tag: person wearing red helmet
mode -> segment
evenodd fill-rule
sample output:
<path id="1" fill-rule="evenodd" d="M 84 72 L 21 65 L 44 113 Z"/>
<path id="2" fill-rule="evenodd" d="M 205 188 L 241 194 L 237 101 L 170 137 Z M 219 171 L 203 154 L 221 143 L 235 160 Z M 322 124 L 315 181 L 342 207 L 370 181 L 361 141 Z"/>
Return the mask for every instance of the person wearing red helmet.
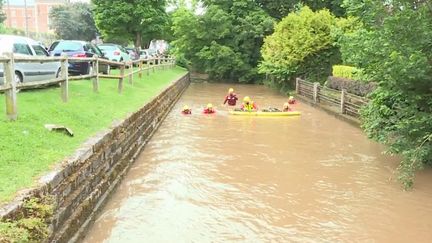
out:
<path id="1" fill-rule="evenodd" d="M 226 96 L 223 104 L 225 105 L 227 102 L 229 106 L 235 106 L 238 99 L 235 93 L 234 94 L 234 89 L 232 88 L 230 88 L 227 96 Z"/>
<path id="2" fill-rule="evenodd" d="M 204 114 L 212 114 L 216 113 L 215 109 L 214 109 L 212 104 L 208 103 L 210 104 L 207 104 L 207 106 L 203 111 Z"/>

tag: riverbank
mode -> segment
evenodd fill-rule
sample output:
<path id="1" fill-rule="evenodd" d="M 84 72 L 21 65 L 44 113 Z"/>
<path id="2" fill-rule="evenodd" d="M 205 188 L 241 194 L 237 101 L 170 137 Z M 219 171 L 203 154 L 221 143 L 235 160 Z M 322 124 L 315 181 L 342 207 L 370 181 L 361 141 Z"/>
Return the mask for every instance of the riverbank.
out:
<path id="1" fill-rule="evenodd" d="M 0 204 L 12 199 L 18 190 L 29 187 L 35 183 L 35 179 L 50 170 L 52 166 L 73 152 L 87 139 L 101 130 L 110 126 L 114 120 L 121 119 L 141 107 L 171 82 L 184 75 L 187 71 L 181 68 L 161 70 L 139 79 L 137 74 L 134 80 L 134 85 L 124 82 L 124 89 L 122 94 L 117 94 L 117 80 L 102 80 L 99 93 L 93 93 L 91 81 L 70 82 L 70 102 L 64 104 L 59 97 L 59 88 L 53 88 L 19 93 L 19 119 L 15 122 L 8 122 L 3 115 L 0 121 Z M 63 125 L 73 130 L 75 137 L 70 137 L 60 133 L 50 132 L 44 128 L 44 124 L 54 124 Z M 4 105 L 0 105 L 0 114 L 5 114 Z M 0 99 L 4 99 L 2 94 Z"/>

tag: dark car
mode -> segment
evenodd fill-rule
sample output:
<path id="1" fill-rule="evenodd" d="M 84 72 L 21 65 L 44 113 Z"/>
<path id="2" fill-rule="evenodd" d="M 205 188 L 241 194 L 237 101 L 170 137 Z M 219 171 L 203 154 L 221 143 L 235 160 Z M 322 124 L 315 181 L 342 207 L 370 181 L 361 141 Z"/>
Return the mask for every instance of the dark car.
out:
<path id="1" fill-rule="evenodd" d="M 68 57 L 81 58 L 87 58 L 92 57 L 96 55 L 101 58 L 107 59 L 99 48 L 93 44 L 89 42 L 73 40 L 60 40 L 54 42 L 49 49 L 50 55 L 53 56 L 61 56 L 64 52 Z M 72 74 L 83 75 L 92 73 L 92 62 L 69 62 L 69 73 Z M 110 69 L 109 65 L 103 64 L 99 64 L 99 71 L 105 74 L 108 74 Z"/>

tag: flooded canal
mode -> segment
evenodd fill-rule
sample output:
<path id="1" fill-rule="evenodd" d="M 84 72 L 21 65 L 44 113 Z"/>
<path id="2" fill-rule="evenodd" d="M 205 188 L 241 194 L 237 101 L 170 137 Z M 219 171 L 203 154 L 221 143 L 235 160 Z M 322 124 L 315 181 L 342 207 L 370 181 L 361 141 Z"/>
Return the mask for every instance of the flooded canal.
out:
<path id="1" fill-rule="evenodd" d="M 84 242 L 222 242 L 230 241 L 263 242 L 432 242 L 432 174 L 430 170 L 418 174 L 414 191 L 403 192 L 394 173 L 398 160 L 382 154 L 383 147 L 367 139 L 360 129 L 356 128 L 306 104 L 297 104 L 296 109 L 303 112 L 301 117 L 244 117 L 230 116 L 221 105 L 225 94 L 230 86 L 223 84 L 192 84 L 181 98 L 109 201 L 87 234 Z M 250 94 L 260 107 L 281 106 L 287 98 L 263 86 L 233 85 L 240 97 Z M 218 110 L 217 114 L 208 116 L 201 114 L 202 107 L 210 101 Z M 184 116 L 180 114 L 181 107 L 186 104 L 193 108 L 193 116 Z"/>

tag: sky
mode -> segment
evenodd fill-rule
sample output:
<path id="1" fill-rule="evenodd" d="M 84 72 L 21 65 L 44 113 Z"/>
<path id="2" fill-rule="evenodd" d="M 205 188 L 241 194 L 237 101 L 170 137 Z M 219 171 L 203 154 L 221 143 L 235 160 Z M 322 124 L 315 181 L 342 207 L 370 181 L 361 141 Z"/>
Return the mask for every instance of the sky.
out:
<path id="1" fill-rule="evenodd" d="M 9 4 L 14 5 L 24 5 L 24 0 L 9 0 Z M 90 0 L 71 0 L 71 2 L 90 2 Z M 35 0 L 27 0 L 27 5 L 34 5 Z M 8 0 L 4 0 L 4 4 L 6 5 Z"/>

